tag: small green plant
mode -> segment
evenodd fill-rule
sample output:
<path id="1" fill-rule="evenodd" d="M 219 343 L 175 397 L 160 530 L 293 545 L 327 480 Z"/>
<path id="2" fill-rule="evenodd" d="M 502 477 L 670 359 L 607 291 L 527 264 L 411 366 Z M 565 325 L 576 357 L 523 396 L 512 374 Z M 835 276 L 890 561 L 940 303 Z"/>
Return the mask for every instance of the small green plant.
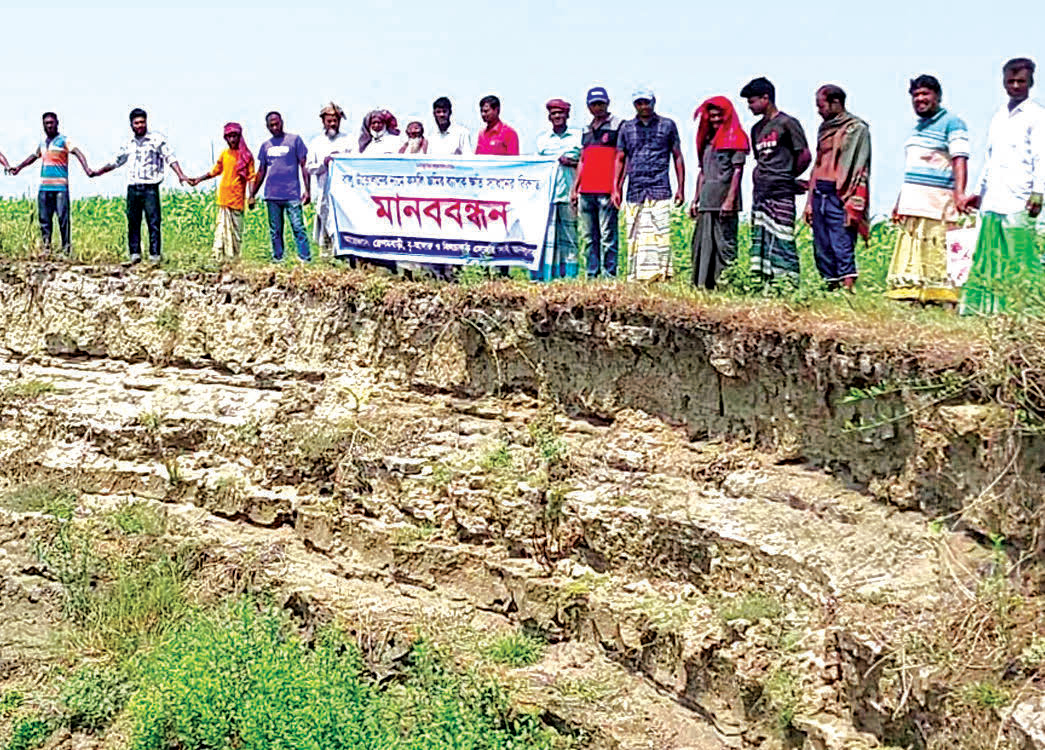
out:
<path id="1" fill-rule="evenodd" d="M 44 744 L 53 732 L 53 725 L 41 716 L 35 715 L 23 718 L 16 723 L 6 746 L 5 750 L 33 750 Z"/>
<path id="2" fill-rule="evenodd" d="M 166 420 L 166 415 L 162 413 L 153 411 L 143 411 L 138 416 L 138 423 L 149 433 L 153 435 L 159 434 Z"/>
<path id="3" fill-rule="evenodd" d="M 514 464 L 512 455 L 507 442 L 501 440 L 484 455 L 481 462 L 482 468 L 488 471 L 494 471 L 512 468 Z"/>
<path id="4" fill-rule="evenodd" d="M 1020 660 L 1027 668 L 1037 668 L 1045 664 L 1045 638 L 1037 633 L 1034 633 L 1029 644 L 1021 651 Z"/>
<path id="5" fill-rule="evenodd" d="M 33 399 L 45 394 L 54 392 L 56 390 L 53 382 L 34 379 L 28 380 L 20 380 L 4 388 L 2 392 L 4 396 L 12 398 L 27 399 Z"/>
<path id="6" fill-rule="evenodd" d="M 489 659 L 494 662 L 516 668 L 529 666 L 539 661 L 542 657 L 545 645 L 543 641 L 522 632 L 515 632 L 498 638 L 484 651 L 484 655 Z"/>
<path id="7" fill-rule="evenodd" d="M 765 706 L 772 714 L 777 727 L 781 730 L 785 730 L 790 727 L 793 722 L 799 699 L 798 680 L 795 674 L 789 670 L 778 667 L 771 672 L 763 683 L 761 700 L 765 702 Z"/>
<path id="8" fill-rule="evenodd" d="M 0 695 L 0 719 L 8 717 L 16 710 L 22 706 L 25 700 L 24 694 L 16 690 L 9 690 Z"/>
<path id="9" fill-rule="evenodd" d="M 112 668 L 101 668 L 88 666 L 75 671 L 63 684 L 60 699 L 65 721 L 71 729 L 80 729 L 95 733 L 107 727 L 115 716 L 120 712 L 134 689 L 118 671 Z"/>
<path id="10" fill-rule="evenodd" d="M 155 321 L 156 326 L 162 330 L 172 333 L 176 333 L 180 329 L 181 323 L 181 314 L 177 307 L 173 306 L 166 306 L 157 315 Z"/>
<path id="11" fill-rule="evenodd" d="M 393 546 L 406 547 L 412 546 L 417 543 L 431 539 L 437 530 L 436 527 L 430 524 L 410 524 L 409 523 L 395 527 L 392 532 L 391 539 Z"/>
<path id="12" fill-rule="evenodd" d="M 549 417 L 536 419 L 528 424 L 528 432 L 543 462 L 549 466 L 553 466 L 563 461 L 567 455 L 566 446 L 556 431 L 553 419 Z"/>
<path id="13" fill-rule="evenodd" d="M 761 592 L 748 592 L 736 597 L 725 600 L 719 608 L 719 615 L 726 624 L 738 621 L 756 622 L 765 619 L 776 619 L 782 614 L 783 608 L 781 602 L 774 596 Z"/>
<path id="14" fill-rule="evenodd" d="M 966 705 L 983 709 L 996 709 L 1004 706 L 1010 701 L 1010 694 L 1006 689 L 989 681 L 984 680 L 966 685 L 959 692 L 959 699 Z"/>
<path id="15" fill-rule="evenodd" d="M 240 444 L 248 446 L 254 446 L 258 444 L 261 434 L 261 425 L 257 418 L 251 417 L 242 423 L 235 426 L 234 431 L 235 441 Z"/>
<path id="16" fill-rule="evenodd" d="M 67 520 L 71 518 L 78 504 L 78 494 L 72 490 L 48 482 L 31 484 L 22 485 L 7 493 L 0 498 L 0 505 L 14 511 L 21 512 L 40 512 L 48 514 L 60 519 Z"/>
<path id="17" fill-rule="evenodd" d="M 108 518 L 114 528 L 127 535 L 161 536 L 166 528 L 166 516 L 164 512 L 152 505 L 143 502 L 123 501 L 112 511 L 108 514 Z"/>

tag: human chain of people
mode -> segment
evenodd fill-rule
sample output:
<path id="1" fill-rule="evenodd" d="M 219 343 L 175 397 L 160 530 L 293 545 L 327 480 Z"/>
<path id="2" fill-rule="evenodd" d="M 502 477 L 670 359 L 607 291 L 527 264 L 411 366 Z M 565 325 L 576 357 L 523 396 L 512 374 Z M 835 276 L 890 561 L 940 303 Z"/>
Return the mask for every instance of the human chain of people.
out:
<path id="1" fill-rule="evenodd" d="M 82 150 L 60 131 L 57 113 L 42 114 L 44 138 L 35 151 L 13 167 L 1 153 L 0 163 L 10 175 L 42 161 L 37 207 L 43 247 L 49 253 L 56 222 L 65 254 L 71 251 L 69 156 L 74 156 L 90 178 L 126 166 L 129 262 L 142 262 L 142 218 L 148 230 L 148 258 L 159 263 L 162 245 L 160 187 L 168 167 L 188 186 L 219 177 L 214 252 L 221 261 L 239 258 L 245 213 L 261 195 L 265 201 L 274 262 L 284 259 L 284 226 L 289 222 L 299 259 L 310 262 L 312 243 L 327 253 L 337 236 L 328 184 L 331 160 L 339 155 L 476 156 L 493 158 L 519 155 L 519 135 L 501 119 L 501 100 L 491 94 L 478 101 L 483 127 L 475 135 L 453 121 L 452 102 L 443 96 L 432 102 L 433 130 L 414 120 L 401 133 L 396 116 L 384 109 L 366 113 L 357 138 L 341 131 L 345 111 L 333 102 L 319 110 L 322 132 L 309 142 L 285 130 L 281 113 L 272 110 L 264 118 L 270 136 L 253 155 L 237 122 L 224 125 L 226 147 L 206 174 L 186 176 L 165 136 L 149 129 L 147 112 L 136 107 L 129 114 L 131 135 L 110 162 L 93 170 Z M 1045 108 L 1030 98 L 1036 63 L 1016 57 L 1002 66 L 1002 82 L 1009 99 L 990 121 L 983 171 L 974 184 L 968 179 L 969 133 L 963 118 L 945 108 L 941 81 L 928 73 L 911 78 L 908 91 L 916 120 L 905 145 L 903 182 L 891 216 L 897 230 L 885 295 L 899 301 L 961 306 L 963 311 L 990 314 L 1007 308 L 1006 281 L 1041 270 L 1035 247 L 1035 226 L 1045 191 Z M 811 225 L 816 268 L 830 289 L 850 290 L 857 281 L 857 239 L 868 237 L 871 175 L 871 132 L 866 122 L 848 111 L 846 91 L 834 84 L 820 86 L 814 94 L 820 122 L 812 152 L 800 121 L 777 108 L 774 83 L 761 76 L 748 82 L 738 93 L 758 120 L 746 133 L 729 96 L 707 98 L 695 111 L 698 170 L 689 213 L 696 221 L 691 243 L 693 286 L 714 290 L 724 269 L 736 261 L 743 171 L 753 150 L 750 269 L 767 284 L 798 277 L 800 261 L 796 241 L 797 196 L 805 196 L 804 220 Z M 550 128 L 537 138 L 537 155 L 557 159 L 548 223 L 535 280 L 577 277 L 582 242 L 588 278 L 618 277 L 619 216 L 622 212 L 628 244 L 626 278 L 633 281 L 668 280 L 673 273 L 670 233 L 671 212 L 686 203 L 686 172 L 677 123 L 657 112 L 655 91 L 641 87 L 631 94 L 634 115 L 626 120 L 611 113 L 608 90 L 598 85 L 587 91 L 586 104 L 592 119 L 579 131 L 568 126 L 572 105 L 559 97 L 545 104 Z M 962 215 L 978 213 L 978 236 L 966 254 L 968 268 L 956 276 L 949 262 Z M 312 201 L 315 181 L 316 213 L 310 242 L 301 208 Z M 446 266 L 431 268 L 436 275 L 451 278 Z M 366 262 L 395 268 L 394 261 Z"/>

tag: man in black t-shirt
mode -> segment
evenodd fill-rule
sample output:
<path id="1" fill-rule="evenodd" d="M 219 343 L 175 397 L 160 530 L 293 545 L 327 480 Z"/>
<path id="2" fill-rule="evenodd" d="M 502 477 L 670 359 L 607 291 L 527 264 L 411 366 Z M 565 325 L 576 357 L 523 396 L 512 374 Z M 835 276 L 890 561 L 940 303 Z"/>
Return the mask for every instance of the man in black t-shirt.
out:
<path id="1" fill-rule="evenodd" d="M 747 100 L 752 113 L 762 118 L 751 129 L 751 141 L 756 161 L 753 177 L 753 192 L 751 246 L 752 271 L 769 281 L 784 277 L 792 277 L 797 281 L 799 263 L 794 235 L 795 215 L 795 195 L 806 191 L 806 186 L 798 178 L 810 164 L 811 156 L 803 129 L 796 119 L 778 110 L 775 104 L 775 86 L 765 78 L 755 78 L 743 88 L 740 95 Z"/>

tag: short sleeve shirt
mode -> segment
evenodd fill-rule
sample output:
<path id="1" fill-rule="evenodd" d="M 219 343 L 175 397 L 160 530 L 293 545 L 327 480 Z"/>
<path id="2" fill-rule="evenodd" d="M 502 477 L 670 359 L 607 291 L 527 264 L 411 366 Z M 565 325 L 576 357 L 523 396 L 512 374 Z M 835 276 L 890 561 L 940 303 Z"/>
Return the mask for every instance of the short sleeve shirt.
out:
<path id="1" fill-rule="evenodd" d="M 60 192 L 68 190 L 68 168 L 69 154 L 75 147 L 71 141 L 64 135 L 59 134 L 49 141 L 45 140 L 40 143 L 38 152 L 42 161 L 40 185 L 40 190 L 46 192 Z"/>
<path id="2" fill-rule="evenodd" d="M 953 194 L 956 185 L 953 170 L 953 159 L 957 157 L 968 157 L 970 152 L 968 130 L 964 121 L 942 108 L 930 118 L 920 118 L 905 144 L 905 167 L 904 176 L 896 211 L 901 215 L 949 221 L 957 221 L 958 213 Z"/>
<path id="3" fill-rule="evenodd" d="M 237 171 L 238 153 L 226 148 L 219 156 L 212 173 L 216 172 L 221 175 L 217 193 L 217 206 L 237 210 L 243 210 L 245 202 L 245 192 L 248 181 L 254 178 L 255 172 L 253 159 L 249 162 L 246 179 Z"/>
<path id="4" fill-rule="evenodd" d="M 699 211 L 718 211 L 728 194 L 735 170 L 743 167 L 747 154 L 741 150 L 718 149 L 708 145 L 705 149 L 701 165 L 703 180 L 699 201 Z M 741 195 L 738 189 L 734 204 L 734 211 L 741 211 Z"/>
<path id="5" fill-rule="evenodd" d="M 264 142 L 259 151 L 259 165 L 266 167 L 265 189 L 264 198 L 268 200 L 296 201 L 301 199 L 300 176 L 300 165 L 307 157 L 307 147 L 299 136 L 285 132 L 282 137 L 274 137 Z"/>
<path id="6" fill-rule="evenodd" d="M 648 124 L 643 124 L 638 117 L 624 122 L 619 129 L 617 147 L 626 157 L 626 172 L 628 179 L 627 202 L 640 203 L 646 200 L 666 200 L 672 197 L 669 173 L 669 164 L 673 151 L 681 145 L 677 127 L 673 120 L 655 114 Z"/>
<path id="7" fill-rule="evenodd" d="M 612 192 L 619 130 L 622 123 L 621 119 L 615 116 L 611 116 L 596 129 L 589 124 L 582 132 L 582 149 L 583 157 L 580 169 L 579 193 L 608 195 Z"/>
<path id="8" fill-rule="evenodd" d="M 780 198 L 794 196 L 799 191 L 796 186 L 796 166 L 799 155 L 809 147 L 800 123 L 794 118 L 779 111 L 772 119 L 759 121 L 752 127 L 751 138 L 757 163 L 753 173 L 754 192 L 757 197 Z"/>

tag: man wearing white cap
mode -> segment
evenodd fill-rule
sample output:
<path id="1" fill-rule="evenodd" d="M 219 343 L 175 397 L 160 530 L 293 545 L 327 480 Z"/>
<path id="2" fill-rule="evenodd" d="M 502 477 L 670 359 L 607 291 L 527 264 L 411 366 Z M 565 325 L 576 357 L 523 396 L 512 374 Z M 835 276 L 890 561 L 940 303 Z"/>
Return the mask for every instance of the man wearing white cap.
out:
<path id="1" fill-rule="evenodd" d="M 340 125 L 345 116 L 344 110 L 336 104 L 331 102 L 320 110 L 319 116 L 323 127 L 323 132 L 313 138 L 308 147 L 306 169 L 315 181 L 316 213 L 314 222 L 313 241 L 318 245 L 321 257 L 329 257 L 332 253 L 335 231 L 333 212 L 330 207 L 330 201 L 328 189 L 329 164 L 333 154 L 347 154 L 353 150 L 353 139 L 346 134 L 340 132 Z"/>
<path id="2" fill-rule="evenodd" d="M 670 237 L 670 219 L 672 200 L 669 171 L 669 159 L 674 162 L 677 186 L 674 196 L 674 206 L 684 204 L 685 169 L 678 130 L 674 120 L 655 114 L 655 96 L 651 89 L 641 88 L 632 95 L 637 117 L 622 124 L 618 136 L 612 202 L 618 209 L 623 203 L 628 241 L 628 280 L 651 281 L 670 279 L 673 273 Z M 628 179 L 626 201 L 621 194 L 625 175 Z"/>

